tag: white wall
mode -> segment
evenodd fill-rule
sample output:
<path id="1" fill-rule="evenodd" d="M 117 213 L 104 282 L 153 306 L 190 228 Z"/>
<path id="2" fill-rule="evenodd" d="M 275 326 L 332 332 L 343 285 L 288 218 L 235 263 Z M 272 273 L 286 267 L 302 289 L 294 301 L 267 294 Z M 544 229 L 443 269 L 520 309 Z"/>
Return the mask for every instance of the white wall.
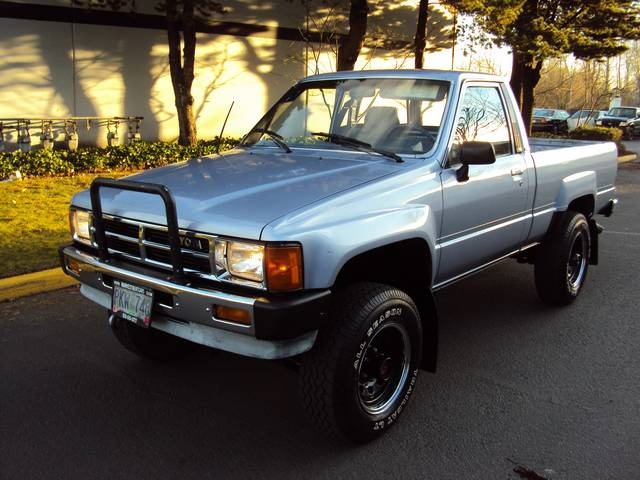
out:
<path id="1" fill-rule="evenodd" d="M 0 18 L 0 117 L 145 116 L 141 132 L 145 139 L 174 140 L 178 133 L 173 94 L 167 61 L 168 50 L 165 30 L 94 25 L 80 23 Z M 335 46 L 278 39 L 277 27 L 304 28 L 307 22 L 306 9 L 299 1 L 275 0 L 268 2 L 237 0 L 226 2 L 228 13 L 213 21 L 235 22 L 269 27 L 251 36 L 198 34 L 196 79 L 193 88 L 196 105 L 199 138 L 212 138 L 218 134 L 231 102 L 236 101 L 224 134 L 238 136 L 245 133 L 280 95 L 299 78 L 316 70 L 325 71 L 335 69 Z M 374 0 L 372 17 L 369 26 L 370 37 L 356 68 L 413 68 L 413 58 L 409 51 L 402 53 L 385 51 L 376 44 L 376 33 L 385 28 L 386 36 L 396 40 L 410 41 L 414 33 L 416 0 L 400 3 L 384 15 L 379 14 L 385 2 Z M 343 30 L 346 22 L 345 9 L 327 7 L 325 2 L 311 3 L 310 29 L 335 28 Z M 432 43 L 444 44 L 448 35 L 441 33 L 448 17 L 438 13 L 430 15 L 439 25 L 432 25 L 430 39 Z M 440 52 L 427 54 L 425 67 L 446 69 L 450 64 L 449 48 Z M 82 142 L 106 143 L 106 130 L 94 129 L 88 133 L 83 127 L 79 131 Z M 154 0 L 137 0 L 137 12 L 156 14 Z M 71 7 L 71 0 L 36 2 L 41 5 Z M 313 53 L 319 51 L 320 62 L 315 62 Z M 35 140 L 40 131 L 37 127 L 31 134 Z"/>

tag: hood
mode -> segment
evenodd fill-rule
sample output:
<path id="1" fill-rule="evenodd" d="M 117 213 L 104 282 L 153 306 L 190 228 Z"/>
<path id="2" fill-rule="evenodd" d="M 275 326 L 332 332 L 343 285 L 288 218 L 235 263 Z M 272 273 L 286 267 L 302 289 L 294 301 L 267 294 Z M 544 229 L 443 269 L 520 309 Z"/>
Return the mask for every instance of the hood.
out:
<path id="1" fill-rule="evenodd" d="M 180 228 L 206 233 L 253 239 L 258 239 L 264 226 L 283 215 L 327 197 L 397 171 L 402 166 L 383 157 L 356 152 L 298 149 L 289 154 L 266 147 L 258 147 L 248 150 L 236 150 L 223 154 L 194 159 L 130 176 L 129 180 L 162 184 L 168 187 L 175 199 Z M 104 187 L 101 191 L 103 213 L 149 222 L 166 225 L 163 203 L 159 196 Z M 72 204 L 84 208 L 91 208 L 89 192 L 85 190 L 74 197 Z"/>

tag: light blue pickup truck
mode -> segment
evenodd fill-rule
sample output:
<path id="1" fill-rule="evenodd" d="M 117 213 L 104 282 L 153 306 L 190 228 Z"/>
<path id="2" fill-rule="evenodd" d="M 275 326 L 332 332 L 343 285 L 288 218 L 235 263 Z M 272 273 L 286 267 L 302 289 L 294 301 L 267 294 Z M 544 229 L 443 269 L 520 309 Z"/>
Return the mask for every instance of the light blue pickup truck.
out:
<path id="1" fill-rule="evenodd" d="M 425 70 L 344 72 L 307 77 L 292 87 L 268 112 L 234 150 L 136 174 L 123 180 L 95 179 L 90 189 L 74 196 L 70 213 L 73 243 L 60 250 L 63 271 L 81 281 L 81 293 L 109 311 L 109 323 L 118 340 L 129 350 L 148 358 L 168 360 L 184 353 L 193 342 L 238 354 L 265 359 L 292 358 L 300 369 L 301 399 L 312 420 L 325 432 L 359 442 L 369 441 L 387 431 L 405 411 L 421 369 L 435 372 L 438 340 L 438 319 L 433 292 L 507 258 L 533 264 L 538 295 L 546 304 L 568 305 L 580 294 L 589 266 L 598 263 L 598 214 L 611 215 L 615 204 L 616 152 L 615 144 L 528 139 L 513 97 L 504 79 L 484 74 Z"/>

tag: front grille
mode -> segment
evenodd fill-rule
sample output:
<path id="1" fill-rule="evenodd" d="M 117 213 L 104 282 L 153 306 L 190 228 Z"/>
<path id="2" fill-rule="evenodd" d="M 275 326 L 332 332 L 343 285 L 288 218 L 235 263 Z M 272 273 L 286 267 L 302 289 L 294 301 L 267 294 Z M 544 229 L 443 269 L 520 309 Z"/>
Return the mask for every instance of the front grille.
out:
<path id="1" fill-rule="evenodd" d="M 184 268 L 203 272 L 211 274 L 209 258 L 197 257 L 189 254 L 185 254 L 183 250 L 182 259 L 182 263 Z M 152 247 L 147 247 L 146 252 L 147 258 L 157 262 L 165 263 L 171 265 L 171 255 L 170 251 Z"/>
<path id="2" fill-rule="evenodd" d="M 104 215 L 103 220 L 107 245 L 110 254 L 171 271 L 171 254 L 166 227 L 138 222 L 126 219 Z M 215 251 L 211 246 L 214 237 L 181 230 L 180 233 L 182 266 L 186 272 L 193 272 L 210 276 L 214 273 L 211 268 L 212 262 L 211 254 Z"/>
<path id="3" fill-rule="evenodd" d="M 138 225 L 112 219 L 103 218 L 103 223 L 106 231 L 135 238 L 137 238 L 139 229 Z"/>
<path id="4" fill-rule="evenodd" d="M 140 256 L 139 253 L 139 246 L 135 243 L 118 238 L 114 237 L 108 237 L 107 242 L 108 248 L 120 252 L 136 257 Z"/>

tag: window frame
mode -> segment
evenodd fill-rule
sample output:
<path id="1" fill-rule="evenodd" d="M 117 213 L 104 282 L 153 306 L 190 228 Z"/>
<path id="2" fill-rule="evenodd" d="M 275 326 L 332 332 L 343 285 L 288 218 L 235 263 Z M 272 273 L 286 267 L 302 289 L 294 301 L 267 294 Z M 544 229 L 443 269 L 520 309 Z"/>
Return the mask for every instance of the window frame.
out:
<path id="1" fill-rule="evenodd" d="M 477 87 L 486 88 L 492 88 L 497 91 L 504 113 L 509 137 L 510 153 L 506 154 L 496 155 L 496 163 L 499 159 L 521 153 L 525 150 L 521 135 L 520 138 L 520 145 L 521 151 L 517 150 L 512 126 L 515 121 L 515 116 L 512 120 L 510 113 L 510 103 L 506 101 L 505 95 L 503 90 L 504 86 L 503 82 L 470 80 L 462 83 L 460 92 L 455 110 L 448 143 L 445 154 L 444 168 L 451 168 L 456 167 L 462 163 L 452 163 L 450 157 L 452 148 L 454 144 L 457 121 L 462 109 L 467 91 L 471 88 Z"/>

